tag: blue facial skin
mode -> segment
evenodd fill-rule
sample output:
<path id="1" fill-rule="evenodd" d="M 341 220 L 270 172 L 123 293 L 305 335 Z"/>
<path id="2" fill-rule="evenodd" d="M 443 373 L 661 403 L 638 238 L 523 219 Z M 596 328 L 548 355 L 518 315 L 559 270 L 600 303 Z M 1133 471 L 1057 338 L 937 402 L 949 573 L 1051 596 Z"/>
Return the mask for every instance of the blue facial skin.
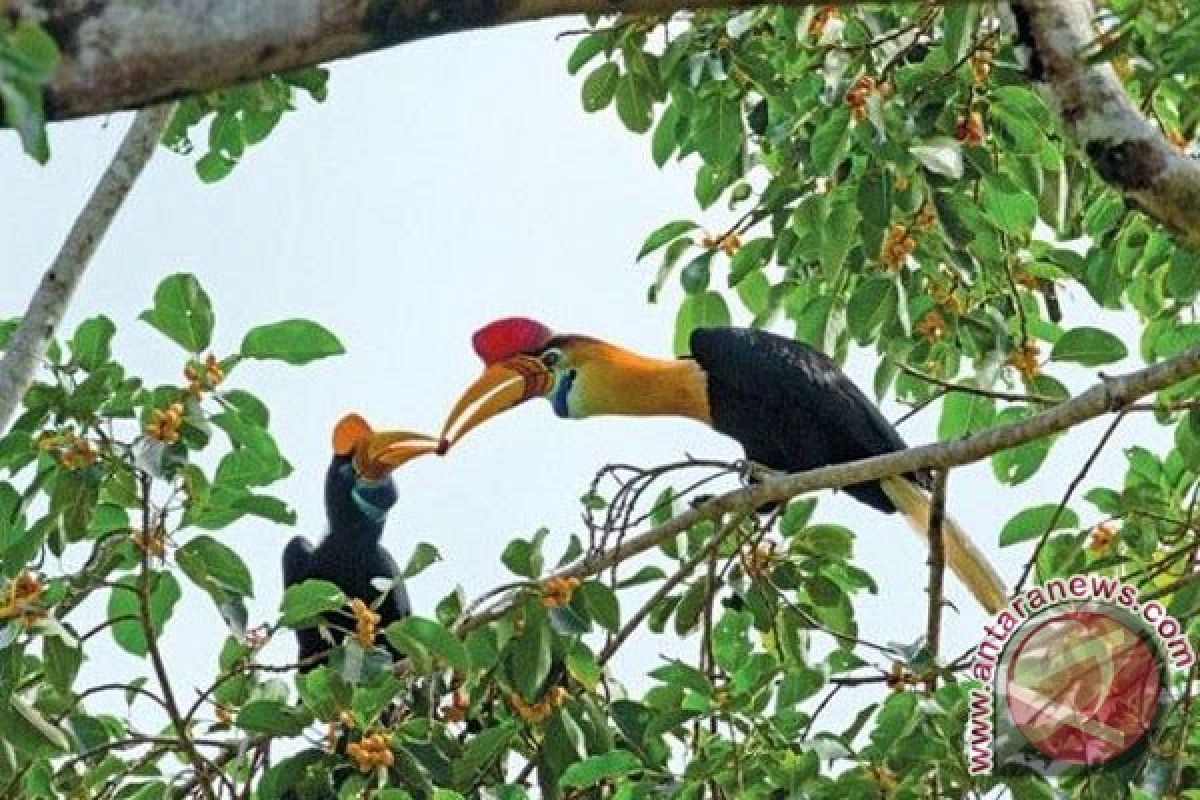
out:
<path id="1" fill-rule="evenodd" d="M 378 481 L 368 481 L 359 477 L 354 469 L 351 458 L 347 456 L 340 456 L 334 459 L 327 472 L 325 494 L 327 512 L 331 529 L 338 530 L 360 530 L 364 533 L 381 534 L 387 513 L 397 502 L 396 486 L 390 476 Z"/>
<path id="2" fill-rule="evenodd" d="M 568 398 L 576 377 L 577 372 L 573 369 L 569 371 L 558 380 L 551 394 L 550 398 L 554 412 L 559 418 L 569 418 Z"/>

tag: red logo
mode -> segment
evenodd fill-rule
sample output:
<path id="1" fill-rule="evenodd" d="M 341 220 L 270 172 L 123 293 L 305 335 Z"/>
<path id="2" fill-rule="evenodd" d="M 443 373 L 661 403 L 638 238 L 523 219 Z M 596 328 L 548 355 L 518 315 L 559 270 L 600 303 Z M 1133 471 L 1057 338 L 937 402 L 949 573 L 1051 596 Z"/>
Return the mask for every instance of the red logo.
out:
<path id="1" fill-rule="evenodd" d="M 1147 637 L 1106 613 L 1090 610 L 1074 610 L 1047 617 L 1015 635 L 1005 677 L 1005 696 L 1012 723 L 1036 750 L 1055 761 L 1088 766 L 1097 765 L 1120 756 L 1141 741 L 1153 725 L 1162 687 L 1160 660 Z"/>

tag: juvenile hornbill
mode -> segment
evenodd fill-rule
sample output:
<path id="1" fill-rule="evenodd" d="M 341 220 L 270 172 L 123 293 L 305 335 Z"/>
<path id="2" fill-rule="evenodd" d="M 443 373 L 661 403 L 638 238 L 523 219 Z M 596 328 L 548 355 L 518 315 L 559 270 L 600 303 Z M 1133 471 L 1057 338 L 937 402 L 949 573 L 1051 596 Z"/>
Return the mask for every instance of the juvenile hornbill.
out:
<path id="1" fill-rule="evenodd" d="M 380 543 L 388 512 L 398 499 L 391 472 L 414 458 L 437 450 L 437 441 L 426 436 L 404 431 L 374 432 L 364 418 L 352 413 L 338 421 L 333 434 L 333 457 L 325 475 L 325 499 L 329 530 L 315 548 L 302 535 L 292 539 L 283 552 L 283 572 L 285 588 L 309 579 L 321 579 L 334 583 L 350 598 L 357 598 L 372 606 L 381 593 L 371 582 L 379 577 L 395 583 L 377 611 L 381 628 L 412 613 L 397 563 Z M 345 639 L 342 629 L 355 627 L 351 615 L 340 612 L 326 615 L 333 641 L 326 641 L 317 627 L 298 630 L 299 656 L 302 671 L 316 666 L 322 654 Z"/>
<path id="2" fill-rule="evenodd" d="M 535 396 L 547 397 L 559 418 L 584 418 L 597 415 L 680 416 L 698 420 L 742 443 L 747 459 L 780 472 L 797 472 L 901 450 L 907 447 L 895 429 L 831 359 L 800 342 L 760 330 L 728 327 L 699 329 L 690 336 L 691 358 L 661 359 L 647 357 L 585 335 L 559 334 L 531 319 L 515 317 L 492 322 L 473 335 L 474 350 L 487 365 L 482 376 L 466 390 L 450 414 L 443 432 L 443 451 L 486 420 Z M 855 499 L 885 513 L 900 511 L 920 534 L 926 534 L 930 511 L 929 475 L 923 472 L 847 486 L 845 490 Z M 947 562 L 987 611 L 997 612 L 1007 601 L 1003 582 L 963 530 L 947 518 L 943 526 Z"/>

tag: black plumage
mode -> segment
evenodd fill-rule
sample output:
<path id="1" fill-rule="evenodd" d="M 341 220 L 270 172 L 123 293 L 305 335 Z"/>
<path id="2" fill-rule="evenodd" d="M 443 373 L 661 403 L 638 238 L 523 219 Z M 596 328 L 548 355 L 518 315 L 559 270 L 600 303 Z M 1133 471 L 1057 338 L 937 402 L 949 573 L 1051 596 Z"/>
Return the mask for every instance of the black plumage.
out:
<path id="1" fill-rule="evenodd" d="M 349 597 L 373 604 L 381 592 L 371 584 L 374 579 L 381 578 L 394 582 L 393 587 L 377 611 L 380 615 L 380 629 L 411 614 L 410 602 L 396 562 L 380 543 L 388 512 L 397 500 L 397 492 L 391 477 L 369 482 L 359 476 L 349 455 L 336 455 L 328 468 L 325 483 L 325 503 L 329 529 L 315 548 L 302 536 L 293 537 L 283 553 L 284 586 L 288 587 L 309 579 L 321 579 L 334 583 Z M 315 626 L 297 631 L 300 660 L 307 670 L 320 661 L 314 657 L 332 647 Z M 354 620 L 348 613 L 329 617 L 329 622 L 353 630 Z M 329 627 L 335 644 L 340 644 L 346 635 L 340 630 Z"/>
<path id="2" fill-rule="evenodd" d="M 736 328 L 712 328 L 694 330 L 690 340 L 692 356 L 707 374 L 710 411 L 714 428 L 742 443 L 748 459 L 780 472 L 798 472 L 906 449 L 905 442 L 878 409 L 828 356 L 800 342 L 761 330 Z M 877 481 L 844 487 L 849 494 L 869 506 L 890 513 L 897 508 Z M 929 487 L 929 475 L 924 474 L 906 476 L 920 486 Z"/>

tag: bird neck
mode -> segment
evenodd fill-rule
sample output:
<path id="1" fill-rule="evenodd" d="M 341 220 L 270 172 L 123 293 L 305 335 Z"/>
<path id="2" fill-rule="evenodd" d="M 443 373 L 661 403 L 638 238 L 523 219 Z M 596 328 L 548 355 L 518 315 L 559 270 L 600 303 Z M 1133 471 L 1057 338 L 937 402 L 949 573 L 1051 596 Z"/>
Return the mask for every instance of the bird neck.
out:
<path id="1" fill-rule="evenodd" d="M 604 359 L 593 363 L 597 374 L 589 383 L 596 387 L 592 397 L 587 397 L 584 402 L 584 416 L 610 414 L 632 416 L 681 416 L 711 424 L 707 375 L 696 361 L 689 359 L 659 359 L 647 357 L 611 346 L 611 350 Z"/>

